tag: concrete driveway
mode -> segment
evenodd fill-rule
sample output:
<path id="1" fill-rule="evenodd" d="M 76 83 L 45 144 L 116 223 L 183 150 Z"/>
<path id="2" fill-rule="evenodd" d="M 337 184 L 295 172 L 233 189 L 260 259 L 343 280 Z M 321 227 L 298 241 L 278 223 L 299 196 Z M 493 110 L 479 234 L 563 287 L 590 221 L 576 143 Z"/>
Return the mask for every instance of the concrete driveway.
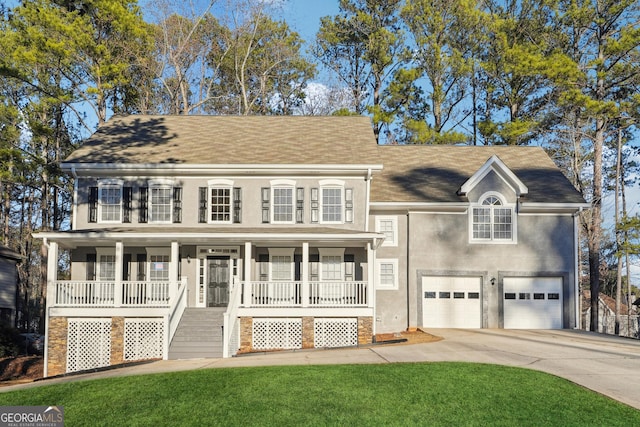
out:
<path id="1" fill-rule="evenodd" d="M 490 329 L 471 330 L 449 329 L 434 329 L 426 331 L 444 339 L 437 342 L 408 345 L 374 345 L 355 349 L 307 350 L 259 354 L 223 359 L 165 360 L 98 372 L 49 379 L 33 383 L 0 388 L 0 392 L 62 382 L 130 375 L 208 368 L 279 365 L 349 364 L 455 361 L 486 363 L 522 367 L 546 372 L 566 379 L 639 409 L 640 405 L 640 341 L 573 330 L 512 330 Z"/>

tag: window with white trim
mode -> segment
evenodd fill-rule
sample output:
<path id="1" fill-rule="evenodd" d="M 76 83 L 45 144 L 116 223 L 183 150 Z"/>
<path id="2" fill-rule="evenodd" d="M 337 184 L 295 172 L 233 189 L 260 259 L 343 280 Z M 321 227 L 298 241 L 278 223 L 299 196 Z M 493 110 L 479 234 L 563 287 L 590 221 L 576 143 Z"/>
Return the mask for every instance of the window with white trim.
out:
<path id="1" fill-rule="evenodd" d="M 377 259 L 376 262 L 377 285 L 377 289 L 388 290 L 393 290 L 398 289 L 398 259 Z"/>
<path id="2" fill-rule="evenodd" d="M 345 188 L 345 182 L 340 180 L 331 179 L 327 180 L 322 180 L 319 182 L 320 188 L 311 188 L 311 222 L 316 223 L 340 224 L 353 222 L 353 204 L 354 192 L 353 188 Z"/>
<path id="3" fill-rule="evenodd" d="M 481 197 L 479 202 L 471 207 L 471 237 L 472 241 L 515 242 L 515 222 L 514 207 L 505 203 L 501 196 L 497 194 L 488 193 Z"/>
<path id="4" fill-rule="evenodd" d="M 215 187 L 209 187 L 209 222 L 218 222 L 227 223 L 231 222 L 232 201 L 231 198 L 231 188 Z"/>
<path id="5" fill-rule="evenodd" d="M 269 248 L 269 260 L 270 274 L 269 272 L 270 281 L 289 281 L 293 280 L 294 274 L 294 248 Z"/>
<path id="6" fill-rule="evenodd" d="M 150 196 L 149 194 L 150 201 L 149 205 L 150 209 L 150 214 L 149 221 L 155 223 L 172 223 L 173 199 L 173 186 L 162 186 L 150 186 Z"/>
<path id="7" fill-rule="evenodd" d="M 338 187 L 323 187 L 321 190 L 321 222 L 326 223 L 341 223 L 343 218 L 343 210 L 342 195 L 343 189 Z"/>
<path id="8" fill-rule="evenodd" d="M 319 248 L 320 271 L 320 275 L 319 279 L 322 281 L 345 281 L 344 264 L 344 248 Z"/>
<path id="9" fill-rule="evenodd" d="M 273 211 L 272 223 L 294 223 L 294 186 L 288 186 L 286 187 L 272 187 L 272 196 Z"/>
<path id="10" fill-rule="evenodd" d="M 109 223 L 120 223 L 122 219 L 122 199 L 123 187 L 121 181 L 109 181 L 107 182 L 100 182 L 98 186 L 98 208 L 99 212 L 98 215 L 100 222 Z"/>
<path id="11" fill-rule="evenodd" d="M 385 239 L 381 246 L 397 246 L 397 217 L 393 216 L 378 216 L 375 221 L 376 227 L 376 232 L 382 233 L 385 235 Z"/>
<path id="12" fill-rule="evenodd" d="M 97 258 L 96 269 L 96 276 L 98 281 L 111 281 L 115 280 L 116 276 L 116 264 L 115 249 L 107 248 L 97 248 L 96 251 Z"/>
<path id="13" fill-rule="evenodd" d="M 148 275 L 150 281 L 169 281 L 169 269 L 170 255 L 150 254 L 149 257 L 149 277 Z"/>

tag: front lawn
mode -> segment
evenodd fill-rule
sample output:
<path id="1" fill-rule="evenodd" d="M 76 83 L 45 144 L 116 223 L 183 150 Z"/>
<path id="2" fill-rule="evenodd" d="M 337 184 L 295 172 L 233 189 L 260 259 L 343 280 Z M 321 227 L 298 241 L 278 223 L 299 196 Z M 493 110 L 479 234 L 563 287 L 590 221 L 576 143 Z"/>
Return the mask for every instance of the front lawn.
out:
<path id="1" fill-rule="evenodd" d="M 316 426 L 339 425 L 374 426 L 386 425 L 511 426 L 623 426 L 640 425 L 640 412 L 562 379 L 532 370 L 492 365 L 457 363 L 418 363 L 410 364 L 303 366 L 213 369 L 88 381 L 79 381 L 0 394 L 0 405 L 63 405 L 66 426 L 205 426 L 209 425 L 238 426 Z"/>

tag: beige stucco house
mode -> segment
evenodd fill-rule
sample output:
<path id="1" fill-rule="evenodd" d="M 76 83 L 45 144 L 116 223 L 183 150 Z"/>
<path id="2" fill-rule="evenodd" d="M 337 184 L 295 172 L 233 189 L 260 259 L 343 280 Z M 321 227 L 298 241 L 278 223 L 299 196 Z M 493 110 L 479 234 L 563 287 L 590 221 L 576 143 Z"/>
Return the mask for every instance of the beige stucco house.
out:
<path id="1" fill-rule="evenodd" d="M 62 168 L 75 178 L 72 230 L 37 234 L 50 248 L 46 365 L 49 375 L 150 358 L 229 357 L 239 352 L 353 346 L 371 343 L 377 333 L 397 332 L 411 328 L 575 328 L 577 323 L 577 214 L 588 205 L 540 147 L 377 146 L 368 117 L 296 117 L 129 116 L 113 118 L 62 163 Z M 63 249 L 71 253 L 71 281 L 56 278 L 57 256 Z"/>

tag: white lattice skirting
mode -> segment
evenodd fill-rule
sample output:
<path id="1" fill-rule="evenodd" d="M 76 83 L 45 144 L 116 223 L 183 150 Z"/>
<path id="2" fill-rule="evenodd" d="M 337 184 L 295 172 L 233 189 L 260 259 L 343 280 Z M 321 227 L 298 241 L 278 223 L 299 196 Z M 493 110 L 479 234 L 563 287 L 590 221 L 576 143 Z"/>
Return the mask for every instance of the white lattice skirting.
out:
<path id="1" fill-rule="evenodd" d="M 321 348 L 358 346 L 358 324 L 356 318 L 314 318 L 314 348 Z"/>
<path id="2" fill-rule="evenodd" d="M 258 319 L 254 318 L 252 331 L 253 339 L 253 348 L 257 350 L 282 349 L 302 349 L 302 318 L 280 318 L 276 319 L 268 318 Z"/>
<path id="3" fill-rule="evenodd" d="M 67 372 L 73 372 L 96 368 L 110 365 L 111 343 L 111 318 L 107 319 L 69 319 L 68 323 L 67 342 Z"/>
<path id="4" fill-rule="evenodd" d="M 136 360 L 162 358 L 163 354 L 164 321 L 162 318 L 152 319 L 140 319 L 132 318 L 130 319 L 125 319 L 124 328 L 124 360 Z"/>

